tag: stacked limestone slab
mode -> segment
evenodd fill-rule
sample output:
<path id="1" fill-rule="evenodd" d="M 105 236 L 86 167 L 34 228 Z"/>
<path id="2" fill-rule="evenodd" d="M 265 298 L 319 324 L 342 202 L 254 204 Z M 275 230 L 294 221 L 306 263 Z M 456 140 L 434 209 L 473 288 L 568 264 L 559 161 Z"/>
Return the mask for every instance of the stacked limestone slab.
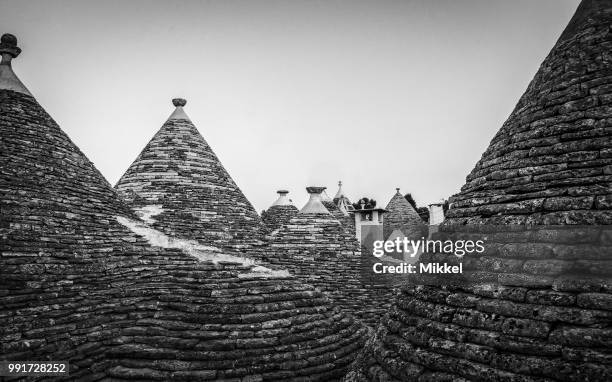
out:
<path id="1" fill-rule="evenodd" d="M 370 266 L 362 262 L 360 245 L 354 235 L 346 231 L 345 227 L 326 210 L 321 201 L 321 191 L 325 188 L 309 187 L 311 198 L 305 207 L 291 220 L 269 236 L 269 246 L 265 258 L 266 262 L 287 269 L 298 278 L 324 292 L 342 310 L 359 318 L 368 325 L 374 325 L 389 306 L 393 295 L 392 288 L 386 285 L 372 283 L 362 277 L 362 267 Z"/>
<path id="2" fill-rule="evenodd" d="M 394 231 L 399 230 L 402 234 L 410 239 L 417 240 L 427 236 L 427 226 L 417 212 L 412 206 L 404 197 L 398 189 L 385 208 L 386 212 L 384 216 L 383 227 L 383 235 L 386 240 Z"/>
<path id="3" fill-rule="evenodd" d="M 270 208 L 262 213 L 262 220 L 270 232 L 280 228 L 281 226 L 285 224 L 298 213 L 298 209 L 292 203 L 287 196 L 288 192 L 289 191 L 283 190 L 276 191 L 279 195 L 278 199 L 274 202 Z"/>
<path id="4" fill-rule="evenodd" d="M 390 381 L 494 380 L 501 381 L 612 381 L 612 243 L 609 225 L 612 221 L 612 137 L 611 132 L 612 110 L 612 1 L 588 0 L 583 1 L 516 107 L 468 178 L 460 194 L 453 197 L 447 220 L 440 228 L 442 237 L 457 239 L 487 239 L 483 255 L 467 256 L 462 260 L 467 272 L 458 280 L 435 284 L 423 278 L 423 285 L 406 284 L 389 312 L 345 379 L 349 381 L 381 380 Z M 434 254 L 422 260 L 428 262 L 440 257 Z"/>
<path id="5" fill-rule="evenodd" d="M 186 101 L 182 99 L 173 99 L 175 110 L 161 128 L 149 142 L 116 185 L 117 190 L 130 206 L 157 228 L 170 235 L 196 240 L 232 250 L 247 251 L 262 244 L 264 226 L 258 214 L 232 179 L 208 144 L 183 110 Z"/>
<path id="6" fill-rule="evenodd" d="M 10 59 L 18 54 L 15 37 L 4 35 L 0 45 L 3 59 L 0 65 L 0 305 L 0 360 L 70 361 L 70 379 L 81 381 L 112 380 L 242 380 L 338 380 L 364 339 L 364 330 L 350 318 L 330 307 L 329 300 L 319 292 L 278 271 L 273 271 L 196 242 L 171 237 L 139 221 L 87 158 L 16 79 L 10 67 Z"/>

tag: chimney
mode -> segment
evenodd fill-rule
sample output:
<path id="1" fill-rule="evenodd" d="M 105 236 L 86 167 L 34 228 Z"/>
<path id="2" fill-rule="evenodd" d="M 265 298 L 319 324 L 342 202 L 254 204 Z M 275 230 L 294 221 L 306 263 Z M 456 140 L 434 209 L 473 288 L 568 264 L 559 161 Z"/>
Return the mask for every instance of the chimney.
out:
<path id="1" fill-rule="evenodd" d="M 277 192 L 279 196 L 277 200 L 271 205 L 274 206 L 281 206 L 292 205 L 291 201 L 287 196 L 289 192 L 288 190 L 278 190 Z"/>
<path id="2" fill-rule="evenodd" d="M 307 192 L 310 194 L 310 198 L 306 205 L 301 209 L 299 213 L 302 214 L 310 213 L 313 214 L 331 214 L 323 204 L 321 194 L 327 187 L 316 187 L 312 186 L 306 188 Z"/>

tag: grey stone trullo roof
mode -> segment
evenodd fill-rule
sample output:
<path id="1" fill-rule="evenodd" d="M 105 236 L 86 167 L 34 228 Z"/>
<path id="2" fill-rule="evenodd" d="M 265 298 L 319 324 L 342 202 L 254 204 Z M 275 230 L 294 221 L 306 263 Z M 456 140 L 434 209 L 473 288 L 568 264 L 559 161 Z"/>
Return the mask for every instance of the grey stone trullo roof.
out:
<path id="1" fill-rule="evenodd" d="M 213 244 L 220 247 L 243 251 L 247 251 L 261 244 L 264 234 L 264 227 L 260 217 L 226 170 L 206 141 L 198 131 L 183 109 L 186 103 L 185 99 L 173 99 L 175 110 L 117 183 L 116 188 L 121 196 L 137 211 L 147 214 L 153 226 L 168 234 Z"/>
<path id="2" fill-rule="evenodd" d="M 284 190 L 278 190 L 279 198 L 265 211 L 262 214 L 262 219 L 271 232 L 285 224 L 298 213 L 298 209 L 292 204 L 287 196 L 288 191 Z"/>
<path id="3" fill-rule="evenodd" d="M 338 190 L 335 195 L 333 199 L 335 201 L 341 198 L 346 198 L 344 191 L 342 188 L 342 181 L 339 181 L 338 184 Z"/>
<path id="4" fill-rule="evenodd" d="M 390 200 L 385 208 L 386 212 L 384 215 L 383 226 L 383 235 L 386 240 L 394 230 L 400 230 L 404 235 L 410 239 L 417 240 L 427 235 L 427 226 L 416 211 L 400 192 L 398 187 L 395 194 Z"/>
<path id="5" fill-rule="evenodd" d="M 579 6 L 568 26 L 542 64 L 512 113 L 495 136 L 458 195 L 452 198 L 446 221 L 440 227 L 440 238 L 485 239 L 485 252 L 480 255 L 465 255 L 460 262 L 465 266 L 462 284 L 449 277 L 435 284 L 430 277 L 415 278 L 406 283 L 373 338 L 359 356 L 345 381 L 452 381 L 479 380 L 514 381 L 612 381 L 612 297 L 610 224 L 612 220 L 612 56 L 612 0 L 585 0 Z M 421 257 L 421 263 L 453 260 L 433 254 Z"/>
<path id="6" fill-rule="evenodd" d="M 31 96 L 30 92 L 14 73 L 11 65 L 12 59 L 16 58 L 21 53 L 21 49 L 17 45 L 17 40 L 15 36 L 10 34 L 5 34 L 1 36 L 0 45 L 0 53 L 1 57 L 0 66 L 0 89 L 10 90 Z"/>
<path id="7" fill-rule="evenodd" d="M 321 293 L 282 272 L 270 270 L 201 243 L 170 237 L 138 220 L 100 173 L 28 92 L 16 91 L 0 80 L 0 195 L 2 214 L 0 229 L 0 325 L 2 332 L 0 359 L 70 361 L 70 379 L 78 381 L 115 380 L 192 380 L 196 379 L 289 380 L 338 380 L 364 340 L 365 331 L 349 317 L 333 309 Z"/>

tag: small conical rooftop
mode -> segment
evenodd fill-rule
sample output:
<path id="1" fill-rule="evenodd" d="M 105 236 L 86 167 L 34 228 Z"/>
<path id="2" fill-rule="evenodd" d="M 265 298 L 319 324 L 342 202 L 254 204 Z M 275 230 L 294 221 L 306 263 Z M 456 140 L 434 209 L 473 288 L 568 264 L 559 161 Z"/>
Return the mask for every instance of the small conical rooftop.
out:
<path id="1" fill-rule="evenodd" d="M 298 213 L 298 209 L 293 204 L 287 196 L 290 191 L 284 190 L 278 190 L 277 192 L 279 196 L 276 201 L 272 204 L 270 208 L 262 213 L 262 219 L 268 228 L 273 231 L 289 221 L 293 217 Z"/>
<path id="2" fill-rule="evenodd" d="M 342 188 L 342 181 L 338 181 L 338 190 L 336 194 L 333 199 L 333 201 L 341 212 L 344 214 L 348 214 L 349 212 L 355 210 L 350 200 L 345 194 Z M 348 225 L 352 225 L 353 223 L 352 218 Z"/>
<path id="3" fill-rule="evenodd" d="M 396 192 L 385 208 L 386 211 L 383 223 L 383 237 L 388 238 L 391 233 L 396 230 L 400 230 L 407 238 L 415 240 L 427 235 L 427 226 L 416 211 L 401 193 L 399 188 L 396 188 Z"/>
<path id="4" fill-rule="evenodd" d="M 453 263 L 465 265 L 461 283 L 443 283 L 424 285 L 406 284 L 379 328 L 376 336 L 362 352 L 344 381 L 405 380 L 612 381 L 612 364 L 610 360 L 612 309 L 609 226 L 612 221 L 611 159 L 612 136 L 610 132 L 612 89 L 610 78 L 612 37 L 612 0 L 583 0 L 569 24 L 542 64 L 512 113 L 495 136 L 458 195 L 452 198 L 446 221 L 440 226 L 439 239 L 452 238 L 455 243 L 468 239 L 484 241 L 484 252 L 467 255 Z M 430 256 L 426 263 L 449 259 L 437 253 Z"/>
<path id="5" fill-rule="evenodd" d="M 345 193 L 344 195 L 344 191 L 342 188 L 342 181 L 339 181 L 338 184 L 338 190 L 334 197 L 334 200 L 339 199 L 343 197 L 346 197 Z"/>
<path id="6" fill-rule="evenodd" d="M 338 380 L 344 373 L 367 334 L 361 325 L 333 308 L 323 294 L 289 276 L 286 271 L 275 271 L 196 241 L 172 237 L 139 221 L 95 167 L 28 92 L 0 84 L 0 183 L 1 217 L 0 295 L 3 359 L 58 360 L 69 362 L 71 380 L 264 380 Z"/>
<path id="7" fill-rule="evenodd" d="M 246 250 L 260 244 L 264 233 L 264 227 L 258 214 L 228 173 L 211 148 L 196 128 L 185 112 L 186 100 L 176 97 L 172 102 L 176 109 L 142 151 L 116 185 L 116 189 L 136 211 L 147 216 L 154 226 L 168 234 L 196 240 L 226 248 Z M 152 210 L 156 211 L 155 215 L 149 214 Z"/>

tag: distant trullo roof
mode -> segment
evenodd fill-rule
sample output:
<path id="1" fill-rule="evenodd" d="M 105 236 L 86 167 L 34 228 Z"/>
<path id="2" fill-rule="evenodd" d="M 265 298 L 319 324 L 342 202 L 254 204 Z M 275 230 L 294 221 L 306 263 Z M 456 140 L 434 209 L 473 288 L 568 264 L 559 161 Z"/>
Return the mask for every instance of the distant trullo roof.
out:
<path id="1" fill-rule="evenodd" d="M 336 194 L 332 200 L 340 212 L 345 215 L 345 216 L 340 220 L 350 233 L 355 231 L 355 225 L 354 216 L 348 212 L 355 210 L 351 203 L 349 198 L 345 194 L 342 188 L 342 181 L 338 181 L 338 190 Z"/>
<path id="2" fill-rule="evenodd" d="M 410 239 L 418 240 L 427 234 L 427 226 L 416 211 L 400 192 L 398 187 L 395 194 L 390 200 L 385 208 L 386 212 L 384 216 L 383 225 L 383 233 L 385 240 L 395 230 L 400 230 L 404 235 Z"/>
<path id="3" fill-rule="evenodd" d="M 149 219 L 153 226 L 169 234 L 216 245 L 220 247 L 245 250 L 259 243 L 263 237 L 263 224 L 258 214 L 225 169 L 213 151 L 186 114 L 183 108 L 187 102 L 183 99 L 173 99 L 175 110 L 117 183 L 116 188 L 130 205 Z"/>
<path id="4" fill-rule="evenodd" d="M 484 240 L 485 252 L 454 260 L 466 268 L 458 284 L 452 277 L 434 286 L 427 277 L 421 279 L 425 285 L 406 284 L 373 339 L 358 358 L 345 381 L 403 380 L 612 381 L 611 345 L 612 297 L 610 224 L 612 220 L 612 79 L 612 31 L 612 0 L 586 0 L 581 3 L 569 24 L 545 60 L 510 116 L 495 136 L 458 195 L 452 198 L 446 221 L 440 227 L 440 238 Z M 422 263 L 441 261 L 440 253 L 420 257 Z"/>
<path id="5" fill-rule="evenodd" d="M 338 184 L 338 190 L 333 199 L 336 200 L 344 197 L 345 199 L 346 197 L 346 196 L 342 187 L 342 181 L 339 181 Z"/>
<path id="6" fill-rule="evenodd" d="M 1 38 L 0 121 L 0 192 L 2 223 L 0 227 L 0 295 L 2 339 L 0 359 L 61 360 L 70 362 L 70 380 L 153 380 L 236 379 L 249 380 L 338 379 L 363 341 L 364 331 L 348 317 L 332 309 L 323 294 L 278 271 L 273 271 L 199 243 L 170 237 L 140 222 L 95 167 L 25 89 L 6 79 L 10 60 L 17 55 L 16 38 L 6 35 Z"/>
<path id="7" fill-rule="evenodd" d="M 298 210 L 289 199 L 286 195 L 290 192 L 286 190 L 280 190 L 276 192 L 279 194 L 278 199 L 274 202 L 270 208 L 262 213 L 262 219 L 268 228 L 273 231 L 289 221 L 293 217 L 298 213 Z"/>
<path id="8" fill-rule="evenodd" d="M 361 249 L 356 237 L 345 229 L 342 225 L 322 204 L 321 194 L 326 187 L 307 187 L 311 198 L 299 213 L 270 236 L 269 245 L 266 262 L 281 265 L 306 283 L 313 285 L 330 297 L 334 303 L 344 311 L 358 317 L 370 325 L 375 325 L 390 302 L 393 294 L 389 287 L 368 285 L 361 278 Z"/>
<path id="9" fill-rule="evenodd" d="M 352 215 L 345 211 L 343 212 L 329 196 L 325 190 L 321 194 L 321 200 L 323 204 L 330 213 L 348 229 L 352 229 L 352 225 L 351 223 L 354 219 Z"/>

